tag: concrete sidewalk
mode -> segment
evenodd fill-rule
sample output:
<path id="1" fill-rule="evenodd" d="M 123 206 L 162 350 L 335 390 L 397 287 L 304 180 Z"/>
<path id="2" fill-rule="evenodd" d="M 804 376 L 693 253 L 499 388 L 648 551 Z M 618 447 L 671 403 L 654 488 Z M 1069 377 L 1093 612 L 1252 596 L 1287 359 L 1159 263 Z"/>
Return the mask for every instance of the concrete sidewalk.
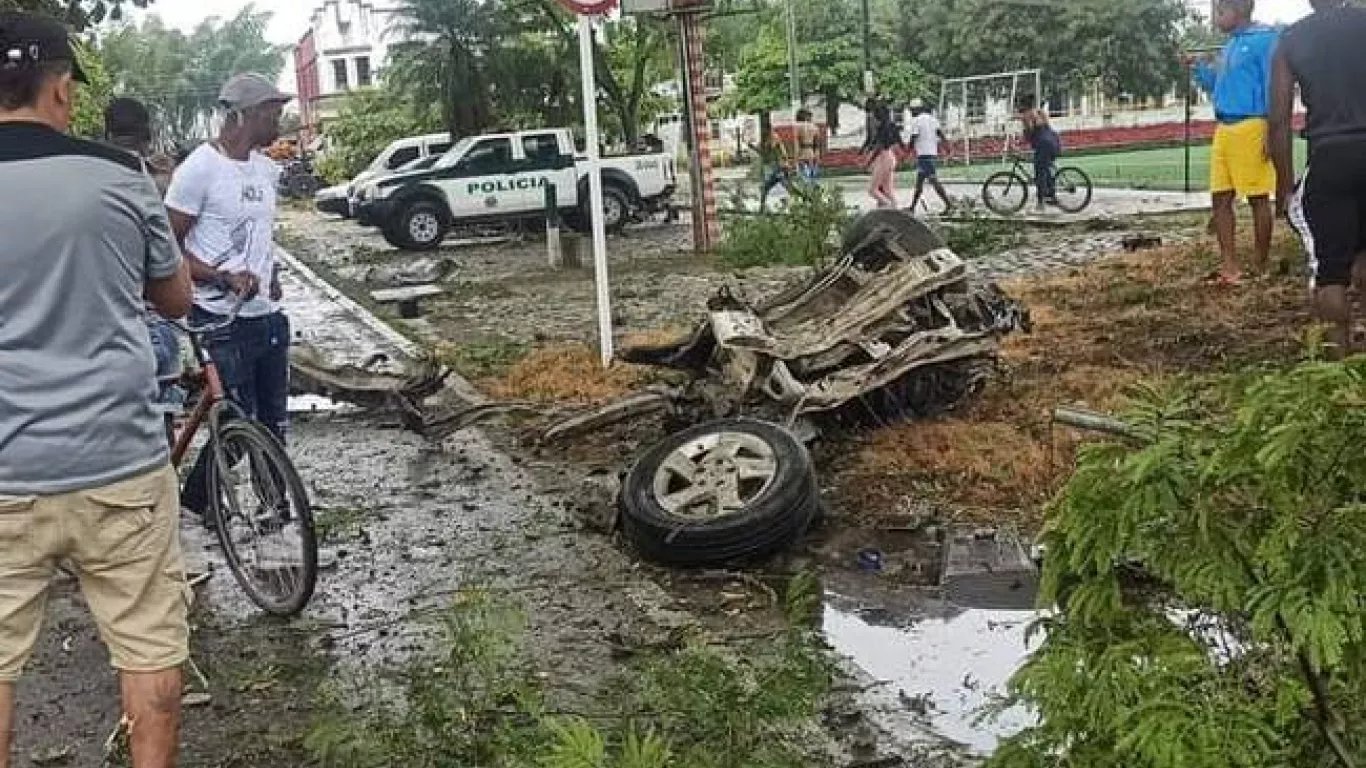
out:
<path id="1" fill-rule="evenodd" d="M 1027 207 L 1012 219 L 1041 224 L 1065 224 L 1146 215 L 1160 215 L 1209 211 L 1211 207 L 1209 193 L 1194 193 L 1097 187 L 1089 207 L 1078 214 L 1068 214 L 1054 208 L 1036 211 L 1032 189 Z M 759 183 L 733 172 L 718 178 L 718 197 L 723 213 L 759 213 Z M 860 213 L 875 209 L 876 205 L 867 191 L 869 176 L 841 176 L 822 181 L 823 186 L 840 190 L 849 209 Z M 981 183 L 945 182 L 946 190 L 952 198 L 971 200 L 980 214 L 993 215 L 982 204 Z M 934 218 L 944 213 L 942 204 L 932 189 L 927 188 L 918 215 Z M 896 194 L 899 206 L 908 207 L 914 192 L 914 185 L 899 174 Z M 686 210 L 691 208 L 691 201 L 687 188 L 683 186 L 675 197 L 678 207 Z M 781 206 L 788 194 L 779 186 L 769 197 L 769 208 Z M 737 196 L 743 194 L 743 207 L 734 205 Z"/>

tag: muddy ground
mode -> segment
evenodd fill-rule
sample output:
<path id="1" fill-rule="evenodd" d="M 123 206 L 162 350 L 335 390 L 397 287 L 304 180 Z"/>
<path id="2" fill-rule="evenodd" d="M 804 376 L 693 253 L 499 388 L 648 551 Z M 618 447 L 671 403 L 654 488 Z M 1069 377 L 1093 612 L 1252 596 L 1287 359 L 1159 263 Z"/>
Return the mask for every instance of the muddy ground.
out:
<path id="1" fill-rule="evenodd" d="M 197 609 L 196 658 L 210 680 L 211 705 L 187 712 L 184 765 L 209 767 L 305 765 L 302 738 L 308 729 L 321 683 L 350 680 L 363 669 L 398 666 L 432 648 L 432 622 L 457 589 L 478 584 L 525 607 L 536 660 L 554 699 L 569 708 L 582 704 L 634 649 L 659 647 L 685 628 L 723 640 L 760 634 L 776 622 L 785 576 L 814 568 L 823 572 L 831 599 L 826 628 L 852 632 L 855 645 L 887 627 L 914 627 L 938 611 L 900 588 L 935 583 L 939 553 L 923 532 L 955 521 L 1031 523 L 1044 492 L 981 461 L 936 465 L 923 461 L 926 446 L 958 444 L 1020 449 L 1020 466 L 1038 464 L 1047 447 L 1036 413 L 1061 396 L 1042 393 L 1054 381 L 1087 380 L 1113 331 L 1089 332 L 1086 323 L 1104 312 L 1122 314 L 1126 354 L 1155 350 L 1121 371 L 1124 382 L 1141 376 L 1158 353 L 1172 367 L 1207 358 L 1243 312 L 1259 335 L 1238 346 L 1237 360 L 1292 355 L 1294 334 L 1273 326 L 1295 322 L 1292 279 L 1252 284 L 1225 298 L 1202 299 L 1195 285 L 1211 254 L 1195 246 L 1127 267 L 1087 266 L 1114 253 L 1128 234 L 1157 231 L 1170 241 L 1198 238 L 1198 219 L 1139 222 L 1102 232 L 1071 229 L 1031 231 L 1020 246 L 977 262 L 992 277 L 1029 279 L 1013 288 L 1041 310 L 1039 333 L 1008 346 L 1007 361 L 1016 376 L 955 420 L 896 428 L 873 435 L 842 435 L 818 447 L 830 515 L 804 545 L 751 576 L 730 572 L 670 572 L 643 566 L 600 528 L 612 477 L 665 428 L 648 420 L 563 447 L 536 447 L 518 424 L 451 435 L 435 445 L 398 429 L 391 414 L 317 413 L 297 421 L 290 446 L 312 493 L 333 567 L 323 574 L 317 598 L 303 619 L 286 624 L 260 619 L 241 599 L 227 572 L 216 573 Z M 400 254 L 351 224 L 288 211 L 278 236 L 285 246 L 363 304 L 373 288 L 438 280 L 447 294 L 427 302 L 424 318 L 395 325 L 419 341 L 440 345 L 484 385 L 527 389 L 546 365 L 584 364 L 570 407 L 640 384 L 649 374 L 627 372 L 604 382 L 589 375 L 594 324 L 591 272 L 551 272 L 539 241 L 458 243 L 431 255 Z M 99 766 L 99 744 L 116 722 L 115 684 L 78 598 L 67 589 L 55 602 L 42 647 L 20 692 L 19 762 L 70 749 L 65 765 Z M 807 277 L 801 268 L 770 268 L 731 274 L 687 252 L 687 229 L 656 224 L 611 240 L 618 332 L 623 336 L 663 336 L 701 320 L 706 299 L 727 284 L 757 299 Z M 869 679 L 853 687 L 887 693 L 879 705 L 923 725 L 926 709 L 919 689 L 901 690 Z M 290 310 L 316 327 L 296 329 L 312 340 L 350 338 L 338 316 L 309 305 Z M 835 732 L 846 740 L 894 743 L 863 724 L 865 706 L 841 705 Z M 917 765 L 957 765 L 958 749 L 939 742 L 930 761 L 923 742 L 889 748 Z M 886 552 L 885 569 L 875 576 L 856 571 L 854 554 L 869 546 Z M 982 619 L 953 608 L 942 614 L 946 640 Z M 938 693 L 967 701 L 981 687 L 961 676 Z M 1183 335 L 1184 306 L 1216 319 Z M 1060 393 L 1105 406 L 1100 390 L 1063 387 Z M 540 396 L 555 400 L 564 382 L 549 381 Z M 995 494 L 986 498 L 962 491 L 983 486 Z"/>

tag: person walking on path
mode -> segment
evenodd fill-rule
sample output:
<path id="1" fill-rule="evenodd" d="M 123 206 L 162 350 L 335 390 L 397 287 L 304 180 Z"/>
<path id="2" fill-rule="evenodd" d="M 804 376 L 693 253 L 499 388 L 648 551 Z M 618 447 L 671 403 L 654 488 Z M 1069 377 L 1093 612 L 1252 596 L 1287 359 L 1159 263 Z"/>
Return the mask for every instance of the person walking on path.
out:
<path id="1" fill-rule="evenodd" d="M 920 99 L 914 99 L 910 106 L 913 117 L 911 123 L 911 136 L 917 159 L 917 179 L 913 201 L 909 210 L 913 213 L 919 205 L 923 195 L 925 185 L 928 181 L 941 199 L 947 213 L 953 209 L 952 201 L 938 177 L 937 168 L 940 146 L 944 139 L 941 125 L 931 109 Z"/>
<path id="2" fill-rule="evenodd" d="M 1315 314 L 1330 326 L 1330 340 L 1338 356 L 1353 351 L 1351 305 L 1346 288 L 1356 281 L 1358 296 L 1364 296 L 1366 259 L 1366 46 L 1366 9 L 1350 6 L 1341 0 L 1310 0 L 1315 12 L 1289 28 L 1283 35 L 1273 63 L 1270 112 L 1271 150 L 1276 170 L 1278 213 L 1286 214 L 1296 184 L 1293 157 L 1293 115 L 1296 85 L 1306 109 L 1306 133 L 1309 144 L 1309 165 L 1301 184 L 1302 217 L 1300 229 L 1311 261 Z"/>
<path id="3" fill-rule="evenodd" d="M 242 301 L 236 320 L 205 340 L 207 350 L 217 364 L 227 394 L 247 416 L 260 422 L 283 442 L 286 435 L 291 327 L 279 304 L 281 296 L 273 239 L 279 168 L 261 152 L 277 140 L 282 109 L 293 97 L 279 91 L 270 80 L 258 74 L 233 76 L 221 89 L 219 103 L 225 114 L 218 139 L 201 145 L 176 169 L 166 200 L 171 221 L 190 267 L 195 286 L 192 320 L 197 325 L 220 323 Z M 187 479 L 183 503 L 190 511 L 203 515 L 207 509 L 208 451 L 204 451 Z"/>
<path id="4" fill-rule="evenodd" d="M 781 185 L 791 192 L 792 164 L 789 153 L 776 129 L 771 131 L 767 142 L 761 142 L 758 147 L 753 147 L 760 157 L 764 173 L 760 193 L 760 212 L 766 211 L 768 198 L 774 189 Z"/>
<path id="5" fill-rule="evenodd" d="M 885 104 L 876 103 L 873 108 L 869 135 L 862 150 L 863 154 L 869 158 L 868 167 L 871 172 L 869 192 L 877 203 L 878 208 L 897 208 L 895 185 L 895 174 L 899 162 L 897 152 L 903 144 L 900 132 L 892 118 L 889 108 Z"/>
<path id="6" fill-rule="evenodd" d="M 152 405 L 156 390 L 154 354 L 146 331 L 144 299 L 165 316 L 183 317 L 190 308 L 190 282 L 155 185 L 134 157 L 109 147 L 68 137 L 75 82 L 85 81 L 66 30 L 54 20 L 30 14 L 0 13 L 0 187 L 9 191 L 0 207 L 0 392 L 0 768 L 11 766 L 15 684 L 38 639 L 50 583 L 60 562 L 75 574 L 119 675 L 124 713 L 132 721 L 131 748 L 134 768 L 172 768 L 177 761 L 182 665 L 188 658 L 187 587 L 180 544 L 178 490 L 160 417 Z"/>
<path id="7" fill-rule="evenodd" d="M 1271 161 L 1268 128 L 1272 60 L 1277 45 L 1278 31 L 1252 22 L 1255 0 L 1218 0 L 1214 24 L 1230 37 L 1216 62 L 1206 58 L 1196 61 L 1192 73 L 1200 86 L 1212 94 L 1217 124 L 1212 149 L 1210 186 L 1213 208 L 1213 223 L 1221 254 L 1221 271 L 1210 279 L 1224 285 L 1236 285 L 1243 273 L 1237 256 L 1235 203 L 1244 197 L 1252 208 L 1255 231 L 1255 253 L 1251 267 L 1258 272 L 1269 268 L 1271 240 L 1274 222 L 1271 198 L 1276 186 L 1276 174 Z"/>
<path id="8" fill-rule="evenodd" d="M 1063 150 L 1061 137 L 1051 125 L 1047 112 L 1028 99 L 1019 101 L 1017 106 L 1023 134 L 1033 153 L 1034 174 L 1037 194 L 1036 208 L 1043 211 L 1047 205 L 1056 205 L 1055 165 Z"/>
<path id="9" fill-rule="evenodd" d="M 812 122 L 812 113 L 808 108 L 802 108 L 796 112 L 795 138 L 797 147 L 796 156 L 798 173 L 805 184 L 813 184 L 819 180 L 824 140 L 821 129 Z"/>

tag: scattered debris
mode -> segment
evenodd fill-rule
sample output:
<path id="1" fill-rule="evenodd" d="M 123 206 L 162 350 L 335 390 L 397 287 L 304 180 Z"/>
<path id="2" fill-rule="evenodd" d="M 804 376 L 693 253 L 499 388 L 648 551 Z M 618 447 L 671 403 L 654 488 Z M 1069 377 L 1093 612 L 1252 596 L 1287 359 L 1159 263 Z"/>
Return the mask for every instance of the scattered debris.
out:
<path id="1" fill-rule="evenodd" d="M 62 746 L 37 748 L 30 752 L 30 759 L 36 765 L 43 766 L 65 764 L 75 755 L 75 749 L 69 745 L 60 745 Z"/>
<path id="2" fill-rule="evenodd" d="M 946 548 L 941 584 L 949 601 L 959 606 L 1003 610 L 1029 610 L 1036 606 L 1039 580 L 1036 565 L 1014 531 L 998 530 L 957 531 L 950 538 Z"/>
<path id="3" fill-rule="evenodd" d="M 1142 234 L 1139 234 L 1126 237 L 1122 240 L 1122 245 L 1125 251 L 1130 252 L 1159 248 L 1163 246 L 1163 239 L 1157 236 Z"/>

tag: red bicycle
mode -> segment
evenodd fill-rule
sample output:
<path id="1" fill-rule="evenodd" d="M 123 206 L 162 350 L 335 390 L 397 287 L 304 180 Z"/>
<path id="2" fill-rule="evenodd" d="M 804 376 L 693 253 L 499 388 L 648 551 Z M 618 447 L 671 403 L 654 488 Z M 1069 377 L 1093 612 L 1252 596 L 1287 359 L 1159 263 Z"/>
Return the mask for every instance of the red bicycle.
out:
<path id="1" fill-rule="evenodd" d="M 318 558 L 314 519 L 306 488 L 281 443 L 265 426 L 247 416 L 226 394 L 217 366 L 205 347 L 204 338 L 233 324 L 241 307 L 241 300 L 223 320 L 198 327 L 182 321 L 171 322 L 188 336 L 199 370 L 184 381 L 198 394 L 195 404 L 173 429 L 172 462 L 179 469 L 203 427 L 208 434 L 198 453 L 208 452 L 206 523 L 215 530 L 229 568 L 250 599 L 267 613 L 280 616 L 296 616 L 309 603 L 317 584 Z"/>

